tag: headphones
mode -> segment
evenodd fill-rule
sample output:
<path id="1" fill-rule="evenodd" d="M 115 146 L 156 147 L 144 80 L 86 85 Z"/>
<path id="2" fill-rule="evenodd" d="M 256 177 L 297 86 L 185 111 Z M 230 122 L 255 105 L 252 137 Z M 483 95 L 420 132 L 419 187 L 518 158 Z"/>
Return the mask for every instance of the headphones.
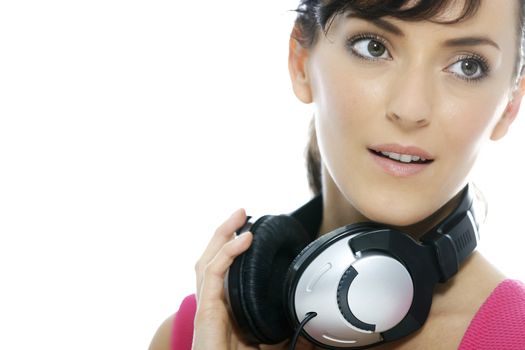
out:
<path id="1" fill-rule="evenodd" d="M 475 250 L 479 238 L 477 222 L 473 207 L 474 197 L 472 186 L 468 185 L 462 190 L 460 201 L 455 210 L 417 241 L 406 233 L 376 222 L 365 222 L 344 226 L 317 238 L 322 218 L 322 196 L 316 197 L 289 215 L 265 215 L 254 222 L 248 221 L 236 234 L 249 230 L 253 233 L 252 246 L 234 260 L 225 277 L 225 292 L 230 314 L 245 340 L 250 343 L 277 344 L 299 332 L 312 343 L 327 349 L 364 348 L 401 338 L 419 329 L 427 319 L 431 304 L 434 285 L 450 279 L 458 270 L 459 266 Z"/>

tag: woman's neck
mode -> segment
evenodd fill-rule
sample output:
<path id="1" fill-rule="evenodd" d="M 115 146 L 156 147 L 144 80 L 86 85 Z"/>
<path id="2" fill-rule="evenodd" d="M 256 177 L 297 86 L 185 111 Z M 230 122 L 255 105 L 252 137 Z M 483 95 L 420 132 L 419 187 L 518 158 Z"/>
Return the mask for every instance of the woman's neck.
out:
<path id="1" fill-rule="evenodd" d="M 324 171 L 323 176 L 323 217 L 319 233 L 321 235 L 328 233 L 339 227 L 365 221 L 370 221 L 367 217 L 357 210 L 344 196 L 340 191 L 329 175 Z M 449 215 L 459 203 L 460 197 L 460 193 L 451 200 L 432 215 L 421 221 L 407 226 L 391 226 L 401 231 L 410 234 L 413 238 L 418 239 L 425 233 Z"/>

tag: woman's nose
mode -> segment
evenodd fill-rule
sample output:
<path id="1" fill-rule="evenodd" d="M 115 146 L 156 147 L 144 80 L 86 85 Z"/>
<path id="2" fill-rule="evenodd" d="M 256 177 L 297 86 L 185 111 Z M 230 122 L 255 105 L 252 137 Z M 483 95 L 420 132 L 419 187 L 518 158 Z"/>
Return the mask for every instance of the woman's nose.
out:
<path id="1" fill-rule="evenodd" d="M 422 115 L 420 118 L 416 117 L 417 118 L 412 118 L 407 114 L 406 113 L 404 118 L 395 113 L 391 112 L 387 112 L 386 116 L 388 120 L 389 120 L 398 124 L 404 127 L 405 128 L 418 127 L 422 127 L 428 125 L 430 121 L 429 118 Z"/>
<path id="2" fill-rule="evenodd" d="M 390 87 L 390 94 L 387 99 L 386 112 L 386 119 L 404 129 L 420 128 L 430 124 L 432 117 L 433 105 L 435 97 L 431 83 L 427 73 L 422 69 L 413 69 L 408 72 L 399 72 L 396 78 L 393 79 Z"/>

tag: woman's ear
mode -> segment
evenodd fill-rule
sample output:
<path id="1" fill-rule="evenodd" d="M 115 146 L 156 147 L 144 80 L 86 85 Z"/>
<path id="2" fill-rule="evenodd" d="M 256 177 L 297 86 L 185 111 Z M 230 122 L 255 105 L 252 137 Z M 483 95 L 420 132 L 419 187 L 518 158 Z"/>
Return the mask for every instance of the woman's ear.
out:
<path id="1" fill-rule="evenodd" d="M 518 112 L 519 112 L 521 103 L 525 93 L 525 77 L 522 76 L 518 84 L 518 86 L 514 92 L 512 98 L 509 100 L 505 110 L 502 116 L 494 128 L 491 135 L 490 139 L 495 141 L 500 139 L 506 135 L 510 126 L 517 116 Z"/>
<path id="2" fill-rule="evenodd" d="M 312 95 L 309 76 L 307 69 L 307 65 L 309 50 L 303 47 L 296 38 L 300 35 L 297 27 L 294 27 L 289 42 L 289 51 L 288 64 L 289 72 L 292 83 L 293 90 L 298 99 L 305 103 L 312 103 Z"/>

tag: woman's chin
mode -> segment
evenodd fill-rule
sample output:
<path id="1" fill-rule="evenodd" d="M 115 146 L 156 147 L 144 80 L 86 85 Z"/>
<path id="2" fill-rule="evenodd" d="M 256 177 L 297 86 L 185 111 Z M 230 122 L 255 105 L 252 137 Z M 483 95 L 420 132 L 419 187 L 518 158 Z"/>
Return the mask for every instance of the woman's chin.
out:
<path id="1" fill-rule="evenodd" d="M 389 210 L 388 212 L 386 211 L 368 216 L 370 220 L 394 227 L 401 230 L 405 229 L 409 229 L 414 226 L 423 223 L 428 220 L 435 214 L 431 211 L 427 212 L 416 211 L 407 209 L 406 210 L 394 211 Z M 407 213 L 411 213 L 408 216 Z"/>

